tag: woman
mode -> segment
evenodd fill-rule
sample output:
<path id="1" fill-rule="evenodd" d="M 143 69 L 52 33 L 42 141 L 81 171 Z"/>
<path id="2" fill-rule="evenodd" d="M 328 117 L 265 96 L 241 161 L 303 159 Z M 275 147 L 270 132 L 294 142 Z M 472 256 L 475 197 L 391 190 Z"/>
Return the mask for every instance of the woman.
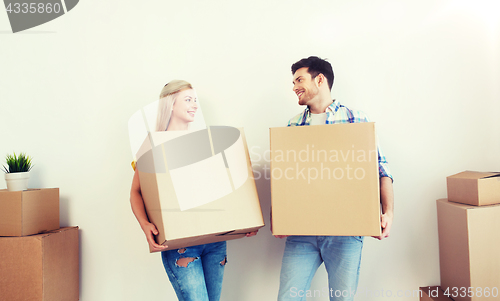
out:
<path id="1" fill-rule="evenodd" d="M 226 245 L 225 241 L 171 250 L 164 250 L 168 247 L 156 243 L 154 237 L 158 232 L 156 226 L 150 222 L 147 216 L 141 193 L 138 171 L 136 169 L 133 180 L 131 191 L 131 203 L 132 209 L 146 236 L 148 242 L 153 251 L 161 251 L 163 265 L 173 286 L 179 301 L 218 301 L 220 297 L 224 268 L 227 261 L 226 254 Z M 188 130 L 189 124 L 193 121 L 198 108 L 196 93 L 189 82 L 179 80 L 174 80 L 165 85 L 160 94 L 156 127 L 156 131 L 163 131 Z M 255 235 L 257 231 L 246 234 L 247 237 Z"/>

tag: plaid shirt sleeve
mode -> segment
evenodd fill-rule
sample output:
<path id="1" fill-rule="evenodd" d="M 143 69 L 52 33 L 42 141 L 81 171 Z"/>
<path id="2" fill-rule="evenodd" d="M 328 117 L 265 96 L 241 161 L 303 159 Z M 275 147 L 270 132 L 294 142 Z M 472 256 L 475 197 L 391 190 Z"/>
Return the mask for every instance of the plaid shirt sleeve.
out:
<path id="1" fill-rule="evenodd" d="M 394 181 L 393 177 L 390 171 L 386 157 L 384 156 L 382 151 L 377 141 L 378 160 L 379 170 L 379 178 L 385 177 L 389 177 L 393 181 Z M 370 122 L 367 116 L 361 111 L 353 111 L 346 108 L 347 110 L 351 111 L 351 113 L 347 115 L 353 116 L 352 119 L 351 123 L 364 122 Z"/>
<path id="2" fill-rule="evenodd" d="M 380 148 L 377 143 L 378 156 L 379 172 L 379 178 L 386 177 L 387 177 L 391 178 L 392 182 L 394 180 L 392 175 L 389 169 L 388 163 Z"/>

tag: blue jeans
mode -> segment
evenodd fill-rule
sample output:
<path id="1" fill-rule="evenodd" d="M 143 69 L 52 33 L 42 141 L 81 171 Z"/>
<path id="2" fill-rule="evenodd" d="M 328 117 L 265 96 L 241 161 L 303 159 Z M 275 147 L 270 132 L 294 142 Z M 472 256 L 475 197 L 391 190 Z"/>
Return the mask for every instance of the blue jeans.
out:
<path id="1" fill-rule="evenodd" d="M 224 269 L 227 260 L 226 253 L 226 241 L 195 246 L 173 250 L 163 251 L 161 255 L 164 267 L 176 293 L 179 301 L 218 301 L 220 298 Z"/>
<path id="2" fill-rule="evenodd" d="M 363 242 L 363 237 L 359 236 L 289 236 L 286 241 L 286 245 L 283 257 L 280 279 L 280 287 L 278 297 L 279 301 L 291 300 L 298 301 L 305 301 L 312 279 L 320 265 L 324 262 L 328 274 L 329 290 L 323 289 L 314 293 L 320 293 L 315 296 L 329 296 L 331 300 L 342 300 L 344 301 L 353 300 L 357 288 Z M 309 292 L 314 297 L 313 292 Z"/>

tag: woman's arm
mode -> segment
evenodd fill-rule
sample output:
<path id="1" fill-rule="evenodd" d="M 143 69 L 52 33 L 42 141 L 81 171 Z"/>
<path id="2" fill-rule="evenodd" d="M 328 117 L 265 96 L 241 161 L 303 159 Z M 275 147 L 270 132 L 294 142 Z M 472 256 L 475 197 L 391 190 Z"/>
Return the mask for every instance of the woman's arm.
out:
<path id="1" fill-rule="evenodd" d="M 132 183 L 130 195 L 130 199 L 132 210 L 140 225 L 145 235 L 150 246 L 153 251 L 161 251 L 165 250 L 168 246 L 163 246 L 156 243 L 154 236 L 158 234 L 156 226 L 149 221 L 145 208 L 144 203 L 141 192 L 140 186 L 139 175 L 136 168 L 134 175 Z"/>

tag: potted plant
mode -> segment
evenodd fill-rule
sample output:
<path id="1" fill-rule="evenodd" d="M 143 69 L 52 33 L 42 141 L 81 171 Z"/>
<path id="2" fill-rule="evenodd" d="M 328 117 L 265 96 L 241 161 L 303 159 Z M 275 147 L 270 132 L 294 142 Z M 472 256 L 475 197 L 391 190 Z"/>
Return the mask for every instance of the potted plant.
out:
<path id="1" fill-rule="evenodd" d="M 7 155 L 6 158 L 7 168 L 4 164 L 3 168 L 5 173 L 5 178 L 7 185 L 8 191 L 18 191 L 27 190 L 28 183 L 29 177 L 29 172 L 32 167 L 32 159 L 24 153 L 17 154 L 17 157 L 15 153 L 12 155 Z"/>

